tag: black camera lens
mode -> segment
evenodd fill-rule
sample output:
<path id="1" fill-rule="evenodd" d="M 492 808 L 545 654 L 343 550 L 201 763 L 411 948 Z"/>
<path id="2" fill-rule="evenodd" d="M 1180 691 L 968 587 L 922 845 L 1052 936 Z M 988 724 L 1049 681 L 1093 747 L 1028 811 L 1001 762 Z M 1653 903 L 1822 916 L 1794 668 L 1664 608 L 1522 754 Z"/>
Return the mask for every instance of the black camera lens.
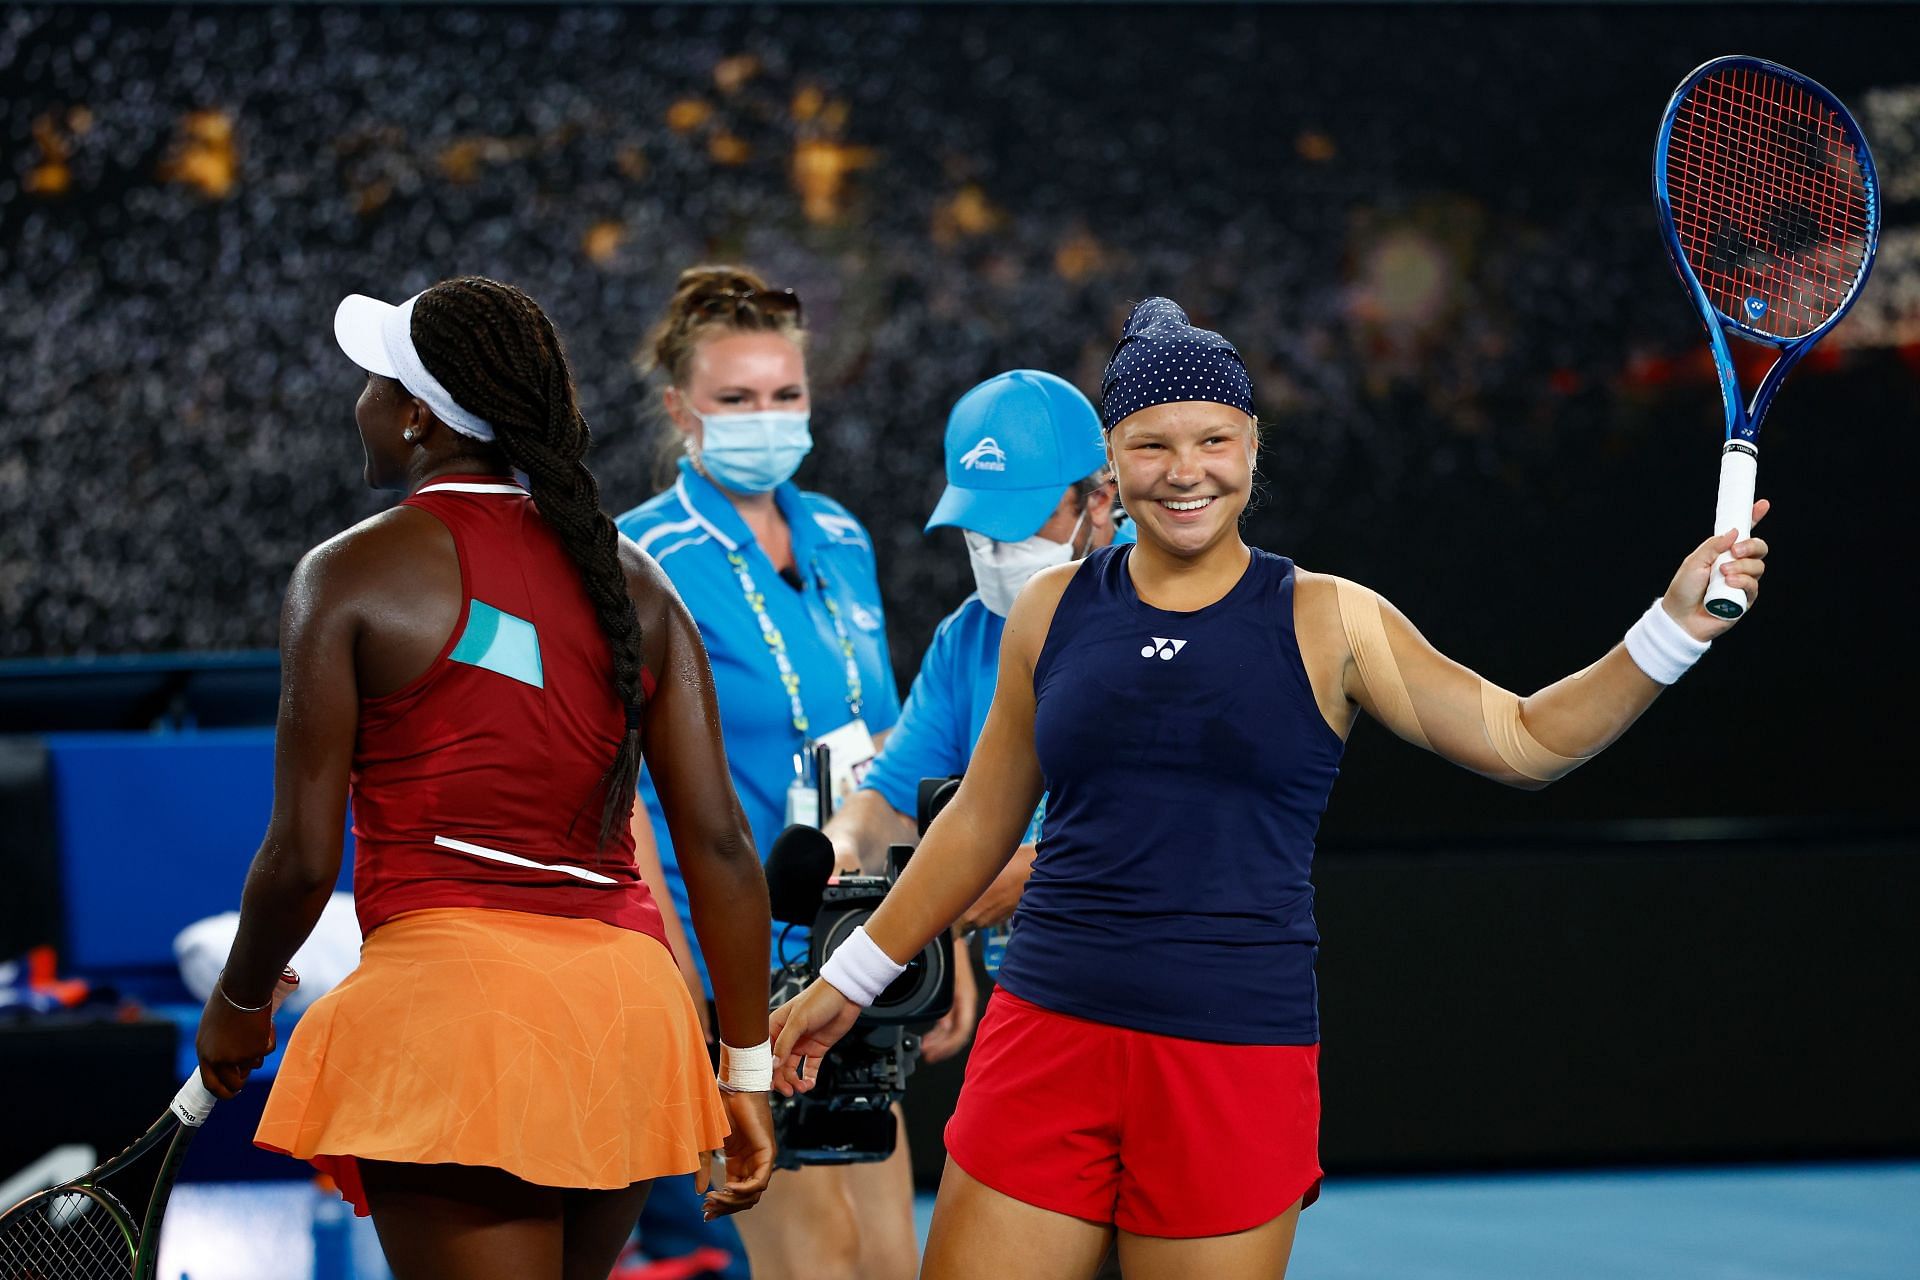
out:
<path id="1" fill-rule="evenodd" d="M 864 1014 L 866 1021 L 900 1024 L 930 1023 L 943 1016 L 951 1004 L 951 949 L 944 938 L 930 945 L 909 961 L 904 972 L 882 992 Z M 846 912 L 830 921 L 823 935 L 817 938 L 821 955 L 830 955 L 857 928 L 865 924 L 872 914 L 872 908 Z"/>
<path id="2" fill-rule="evenodd" d="M 915 1008 L 930 1005 L 930 997 L 938 992 L 945 967 L 945 953 L 935 948 L 928 948 L 909 961 L 904 972 L 877 997 L 873 1006 L 883 1011 L 902 1015 L 910 1019 Z"/>

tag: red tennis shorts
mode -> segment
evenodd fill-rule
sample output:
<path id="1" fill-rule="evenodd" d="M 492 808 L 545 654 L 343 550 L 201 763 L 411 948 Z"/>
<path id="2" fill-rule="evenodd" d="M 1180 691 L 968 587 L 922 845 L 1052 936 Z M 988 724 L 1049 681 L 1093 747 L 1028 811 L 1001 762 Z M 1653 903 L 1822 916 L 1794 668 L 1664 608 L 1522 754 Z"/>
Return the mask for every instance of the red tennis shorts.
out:
<path id="1" fill-rule="evenodd" d="M 1137 1031 L 1045 1010 L 1002 989 L 993 994 L 969 1060 L 959 1102 L 944 1134 L 948 1153 L 966 1173 L 993 1190 L 1038 1207 L 1147 1236 L 1184 1238 L 1220 1235 L 1251 1229 L 1317 1197 L 1321 1173 L 1317 1157 L 1319 1117 L 1318 1046 L 1221 1044 Z"/>

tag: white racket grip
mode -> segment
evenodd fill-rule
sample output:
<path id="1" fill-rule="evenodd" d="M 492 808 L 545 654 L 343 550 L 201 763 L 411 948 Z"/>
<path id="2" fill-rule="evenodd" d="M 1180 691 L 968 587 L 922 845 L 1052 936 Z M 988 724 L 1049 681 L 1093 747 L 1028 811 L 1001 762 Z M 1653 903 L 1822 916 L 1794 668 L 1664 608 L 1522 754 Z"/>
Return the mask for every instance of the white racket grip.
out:
<path id="1" fill-rule="evenodd" d="M 1757 469 L 1757 448 L 1751 441 L 1728 440 L 1723 449 L 1714 531 L 1716 535 L 1735 528 L 1741 540 L 1750 536 Z M 1733 559 L 1731 552 L 1724 552 L 1714 560 L 1704 601 L 1708 612 L 1720 617 L 1737 617 L 1747 609 L 1748 601 L 1745 591 L 1728 585 L 1720 569 Z"/>
<path id="2" fill-rule="evenodd" d="M 178 1090 L 170 1105 L 172 1110 L 182 1123 L 190 1127 L 197 1128 L 204 1124 L 219 1100 L 202 1082 L 200 1071 L 196 1069 Z M 290 966 L 283 970 L 270 997 L 271 1010 L 276 1014 L 288 997 L 298 988 L 300 981 L 298 974 Z"/>
<path id="3" fill-rule="evenodd" d="M 184 1082 L 171 1103 L 171 1109 L 183 1124 L 195 1128 L 201 1126 L 210 1115 L 218 1100 L 202 1083 L 198 1069 Z"/>

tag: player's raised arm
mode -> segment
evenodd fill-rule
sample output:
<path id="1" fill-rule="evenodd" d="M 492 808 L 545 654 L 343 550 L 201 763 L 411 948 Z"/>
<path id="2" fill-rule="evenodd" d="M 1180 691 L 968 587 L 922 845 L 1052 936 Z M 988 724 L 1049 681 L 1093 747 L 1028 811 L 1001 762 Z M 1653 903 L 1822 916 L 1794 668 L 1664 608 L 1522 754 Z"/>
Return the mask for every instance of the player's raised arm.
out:
<path id="1" fill-rule="evenodd" d="M 1647 709 L 1665 686 L 1677 679 L 1735 621 L 1710 614 L 1703 606 L 1710 577 L 1717 575 L 1755 601 L 1768 549 L 1765 541 L 1729 531 L 1702 542 L 1682 563 L 1664 594 L 1610 651 L 1592 665 L 1522 698 L 1437 651 L 1400 611 L 1371 590 L 1340 578 L 1330 581 L 1347 650 L 1341 685 L 1346 697 L 1399 736 L 1478 773 L 1513 786 L 1534 789 L 1560 778 L 1610 745 Z M 1769 506 L 1763 501 L 1754 505 L 1752 521 L 1757 524 Z M 1730 551 L 1732 559 L 1717 567 L 1715 561 Z"/>

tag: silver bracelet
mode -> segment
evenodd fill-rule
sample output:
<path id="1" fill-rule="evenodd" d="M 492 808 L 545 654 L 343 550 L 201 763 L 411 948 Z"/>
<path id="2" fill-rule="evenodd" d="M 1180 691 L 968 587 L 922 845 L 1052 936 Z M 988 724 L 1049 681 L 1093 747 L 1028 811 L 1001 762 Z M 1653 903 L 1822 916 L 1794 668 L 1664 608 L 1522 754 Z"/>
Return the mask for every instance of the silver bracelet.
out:
<path id="1" fill-rule="evenodd" d="M 234 1000 L 224 989 L 224 969 L 216 979 L 215 989 L 230 1007 L 242 1013 L 256 1013 L 269 1010 L 272 1003 L 271 996 L 268 1002 L 258 1006 L 249 1007 L 241 1004 Z"/>

